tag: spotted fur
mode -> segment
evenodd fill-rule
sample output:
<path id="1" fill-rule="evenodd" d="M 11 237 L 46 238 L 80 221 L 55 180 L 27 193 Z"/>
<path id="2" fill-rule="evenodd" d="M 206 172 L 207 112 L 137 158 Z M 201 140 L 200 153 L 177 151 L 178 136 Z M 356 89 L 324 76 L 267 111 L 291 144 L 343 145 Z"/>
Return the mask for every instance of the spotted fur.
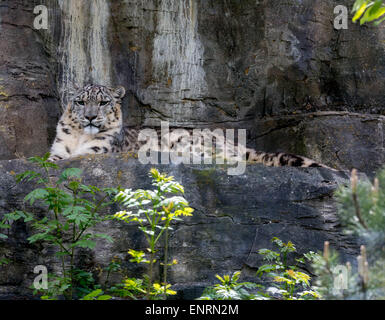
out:
<path id="1" fill-rule="evenodd" d="M 146 128 L 154 135 L 161 138 L 162 143 L 155 143 L 149 138 L 151 134 L 147 136 L 143 135 L 143 128 L 129 127 L 123 127 L 121 105 L 121 100 L 126 92 L 122 86 L 114 89 L 98 85 L 88 85 L 76 93 L 68 105 L 57 126 L 57 135 L 51 149 L 51 160 L 54 161 L 87 154 L 95 154 L 119 152 L 126 152 L 137 153 L 147 146 L 150 151 L 175 152 L 180 155 L 185 151 L 193 153 L 197 158 L 208 157 L 219 159 L 223 158 L 241 161 L 238 155 L 244 153 L 248 162 L 261 163 L 268 166 L 329 167 L 302 156 L 284 153 L 269 153 L 257 151 L 241 145 L 235 145 L 231 143 L 219 131 L 206 129 L 201 130 L 173 128 L 168 136 L 161 136 L 161 128 Z M 211 143 L 207 144 L 205 139 L 209 139 Z M 166 149 L 162 148 L 162 144 L 167 146 Z M 190 150 L 192 145 L 197 149 Z"/>
<path id="2" fill-rule="evenodd" d="M 95 85 L 88 85 L 77 92 L 68 104 L 57 126 L 56 133 L 56 137 L 50 151 L 51 155 L 50 160 L 54 161 L 87 154 L 96 154 L 117 152 L 116 140 L 121 132 L 123 126 L 121 108 L 121 100 L 125 93 L 125 89 L 121 87 L 114 89 L 103 86 Z"/>

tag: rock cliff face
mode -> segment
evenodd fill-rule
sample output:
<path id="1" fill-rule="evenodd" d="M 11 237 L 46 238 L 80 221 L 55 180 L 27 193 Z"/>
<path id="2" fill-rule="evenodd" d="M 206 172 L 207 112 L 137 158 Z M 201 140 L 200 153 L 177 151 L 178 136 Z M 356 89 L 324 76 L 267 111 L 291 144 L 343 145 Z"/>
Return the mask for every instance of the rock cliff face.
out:
<path id="1" fill-rule="evenodd" d="M 0 214 L 20 208 L 22 198 L 32 186 L 15 185 L 12 174 L 30 168 L 23 160 L 7 160 L 46 153 L 55 135 L 55 127 L 72 85 L 81 86 L 89 82 L 112 86 L 123 85 L 128 91 L 123 103 L 125 124 L 159 126 L 159 120 L 168 120 L 172 126 L 191 127 L 227 127 L 248 129 L 248 145 L 261 150 L 297 153 L 342 169 L 356 168 L 370 175 L 384 164 L 385 56 L 384 27 L 360 27 L 349 22 L 347 31 L 333 28 L 334 6 L 344 4 L 350 8 L 353 1 L 321 0 L 96 0 L 90 1 L 68 0 L 0 0 L 0 160 Z M 245 175 L 230 177 L 220 168 L 184 166 L 166 166 L 159 169 L 174 175 L 184 186 L 196 213 L 192 219 L 180 224 L 172 236 L 172 255 L 181 262 L 170 271 L 170 281 L 185 289 L 182 294 L 193 296 L 196 289 L 213 281 L 213 275 L 240 269 L 250 275 L 259 262 L 256 252 L 260 247 L 268 247 L 272 235 L 293 241 L 301 252 L 320 249 L 324 240 L 328 240 L 348 258 L 355 253 L 355 243 L 341 235 L 332 194 L 338 183 L 346 183 L 346 177 L 322 169 L 266 168 L 256 165 L 248 167 Z M 33 278 L 32 267 L 43 263 L 54 269 L 52 253 L 30 245 L 25 241 L 30 231 L 15 224 L 10 241 L 1 244 L 0 250 L 14 262 L 0 273 L 0 294 L 4 297 L 26 294 Z M 103 186 L 149 187 L 148 167 L 117 155 L 62 163 L 85 168 L 87 182 Z M 140 248 L 143 244 L 138 232 L 133 228 L 114 223 L 107 228 L 117 240 L 112 246 L 99 245 L 95 256 L 85 254 L 84 259 L 91 269 L 100 264 L 105 264 L 115 253 L 124 258 L 128 247 Z M 35 6 L 41 4 L 48 7 L 48 30 L 33 28 Z"/>
<path id="2" fill-rule="evenodd" d="M 250 145 L 269 150 L 299 153 L 334 166 L 349 169 L 355 167 L 370 174 L 383 164 L 384 85 L 384 27 L 360 27 L 349 21 L 348 30 L 336 30 L 333 26 L 335 6 L 343 4 L 350 8 L 352 1 L 322 0 L 287 1 L 223 0 L 100 0 L 88 1 L 66 0 L 48 0 L 42 1 L 2 0 L 0 8 L 1 48 L 0 63 L 0 159 L 10 159 L 22 155 L 42 154 L 48 150 L 61 109 L 60 105 L 66 101 L 68 86 L 95 82 L 107 85 L 123 85 L 129 90 L 124 102 L 125 124 L 159 125 L 159 119 L 170 121 L 174 126 L 212 126 L 248 128 Z M 33 6 L 42 3 L 48 7 L 48 30 L 33 29 Z M 330 117 L 327 111 L 343 111 Z"/>
<path id="3" fill-rule="evenodd" d="M 262 262 L 257 252 L 262 248 L 272 248 L 270 241 L 273 236 L 295 243 L 299 253 L 322 250 L 324 241 L 329 240 L 332 247 L 337 248 L 345 259 L 353 260 L 357 252 L 357 243 L 342 234 L 335 212 L 335 205 L 332 195 L 337 186 L 348 182 L 345 175 L 325 169 L 270 168 L 259 165 L 249 165 L 244 175 L 228 176 L 225 168 L 199 165 L 160 165 L 157 169 L 172 175 L 185 186 L 185 196 L 195 210 L 194 216 L 178 223 L 171 235 L 169 254 L 180 262 L 170 269 L 169 279 L 179 291 L 179 297 L 190 298 L 196 297 L 204 286 L 215 282 L 215 274 L 223 274 L 242 269 L 243 276 L 255 278 L 255 270 Z M 10 266 L 2 267 L 0 275 L 0 298 L 29 295 L 31 291 L 28 287 L 34 279 L 33 268 L 37 265 L 46 265 L 50 271 L 60 267 L 54 263 L 53 253 L 36 245 L 29 245 L 26 239 L 32 233 L 22 223 L 13 225 L 8 240 L 0 244 L 0 253 L 11 260 Z M 152 188 L 148 173 L 150 166 L 140 164 L 136 159 L 128 159 L 123 155 L 108 157 L 99 156 L 64 162 L 61 167 L 78 167 L 84 169 L 84 183 L 103 187 L 120 185 L 129 188 Z M 127 249 L 145 249 L 144 240 L 136 226 L 125 225 L 116 221 L 111 221 L 100 227 L 115 239 L 113 245 L 100 240 L 93 252 L 82 252 L 77 258 L 82 267 L 94 271 L 99 266 L 107 266 L 113 256 L 119 256 L 134 277 L 140 271 L 135 264 L 128 262 Z M 23 208 L 22 199 L 34 186 L 28 183 L 18 184 L 14 183 L 14 173 L 34 169 L 32 165 L 22 160 L 0 161 L 0 213 Z M 30 209 L 36 213 L 44 212 L 42 207 Z M 109 209 L 110 213 L 119 210 L 116 206 Z"/>

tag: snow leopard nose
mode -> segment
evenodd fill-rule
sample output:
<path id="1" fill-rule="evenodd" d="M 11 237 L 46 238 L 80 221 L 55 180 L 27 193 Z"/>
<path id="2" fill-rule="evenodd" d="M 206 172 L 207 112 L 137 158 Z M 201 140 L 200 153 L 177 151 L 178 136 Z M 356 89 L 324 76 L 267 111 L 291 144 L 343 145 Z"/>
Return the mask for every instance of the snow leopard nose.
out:
<path id="1" fill-rule="evenodd" d="M 96 120 L 97 116 L 91 115 L 85 115 L 85 118 L 91 123 L 95 118 Z"/>

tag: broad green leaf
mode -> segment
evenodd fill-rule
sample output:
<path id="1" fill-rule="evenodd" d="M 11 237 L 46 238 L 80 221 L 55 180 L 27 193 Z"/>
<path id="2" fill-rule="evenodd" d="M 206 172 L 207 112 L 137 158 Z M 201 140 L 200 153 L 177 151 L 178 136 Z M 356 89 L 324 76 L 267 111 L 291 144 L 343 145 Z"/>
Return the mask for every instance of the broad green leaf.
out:
<path id="1" fill-rule="evenodd" d="M 357 11 L 367 0 L 356 0 L 353 6 L 352 11 L 353 13 Z"/>
<path id="2" fill-rule="evenodd" d="M 101 190 L 107 194 L 107 195 L 112 196 L 116 195 L 118 193 L 118 189 L 116 188 L 104 188 Z"/>
<path id="3" fill-rule="evenodd" d="M 264 273 L 269 273 L 273 271 L 279 270 L 281 267 L 279 265 L 275 265 L 265 264 L 258 268 L 257 275 L 262 275 Z"/>
<path id="4" fill-rule="evenodd" d="M 78 168 L 70 168 L 63 170 L 63 171 L 60 176 L 61 181 L 62 180 L 66 180 L 70 178 L 80 178 L 82 174 L 82 170 Z"/>
<path id="5" fill-rule="evenodd" d="M 113 238 L 110 236 L 106 234 L 101 233 L 97 233 L 97 234 L 92 235 L 97 238 L 101 238 L 106 240 L 111 243 L 113 242 Z"/>
<path id="6" fill-rule="evenodd" d="M 63 210 L 62 214 L 64 215 L 62 216 L 66 216 L 72 213 L 73 214 L 83 213 L 87 213 L 87 209 L 85 207 L 79 206 L 70 206 L 72 207 L 67 207 L 67 208 Z"/>
<path id="7" fill-rule="evenodd" d="M 154 231 L 149 230 L 145 227 L 139 227 L 139 229 L 143 231 L 145 233 L 151 236 L 153 236 L 155 234 Z"/>
<path id="8" fill-rule="evenodd" d="M 45 240 L 43 241 L 54 241 L 55 239 L 55 237 L 51 235 L 46 232 L 42 233 L 38 233 L 26 239 L 31 243 L 35 243 L 34 242 Z"/>
<path id="9" fill-rule="evenodd" d="M 357 9 L 355 14 L 352 20 L 354 22 L 355 22 L 360 18 L 367 8 L 368 2 L 370 1 L 363 1 L 359 8 Z"/>
<path id="10" fill-rule="evenodd" d="M 95 290 L 91 292 L 82 298 L 81 300 L 93 300 L 93 298 L 94 298 L 103 293 L 104 292 L 100 289 L 96 289 L 98 290 Z"/>
<path id="11" fill-rule="evenodd" d="M 92 249 L 96 246 L 96 242 L 88 239 L 82 239 L 72 244 L 71 247 L 79 247 Z"/>
<path id="12" fill-rule="evenodd" d="M 76 192 L 77 189 L 79 189 L 80 183 L 77 181 L 70 181 L 68 184 L 68 188 Z"/>
<path id="13" fill-rule="evenodd" d="M 37 200 L 41 199 L 45 199 L 49 194 L 46 189 L 38 188 L 29 193 L 24 199 L 26 202 L 29 201 L 31 205 Z"/>
<path id="14" fill-rule="evenodd" d="M 234 273 L 232 276 L 231 281 L 235 282 L 238 281 L 239 278 L 241 274 L 241 272 L 239 271 L 235 272 Z"/>
<path id="15" fill-rule="evenodd" d="M 24 180 L 28 182 L 36 178 L 41 176 L 41 174 L 33 171 L 28 170 L 20 174 L 16 175 L 16 181 L 18 182 L 22 182 L 20 181 Z"/>

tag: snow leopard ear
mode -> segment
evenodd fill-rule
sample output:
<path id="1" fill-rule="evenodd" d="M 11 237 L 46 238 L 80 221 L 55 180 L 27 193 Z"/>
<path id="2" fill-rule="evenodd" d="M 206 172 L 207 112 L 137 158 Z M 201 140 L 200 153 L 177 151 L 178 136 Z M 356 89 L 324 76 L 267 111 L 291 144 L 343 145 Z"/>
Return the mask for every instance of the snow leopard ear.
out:
<path id="1" fill-rule="evenodd" d="M 123 98 L 125 95 L 126 90 L 125 89 L 123 86 L 118 86 L 117 88 L 113 89 L 112 90 L 112 91 L 114 98 L 118 99 L 118 100 Z"/>

